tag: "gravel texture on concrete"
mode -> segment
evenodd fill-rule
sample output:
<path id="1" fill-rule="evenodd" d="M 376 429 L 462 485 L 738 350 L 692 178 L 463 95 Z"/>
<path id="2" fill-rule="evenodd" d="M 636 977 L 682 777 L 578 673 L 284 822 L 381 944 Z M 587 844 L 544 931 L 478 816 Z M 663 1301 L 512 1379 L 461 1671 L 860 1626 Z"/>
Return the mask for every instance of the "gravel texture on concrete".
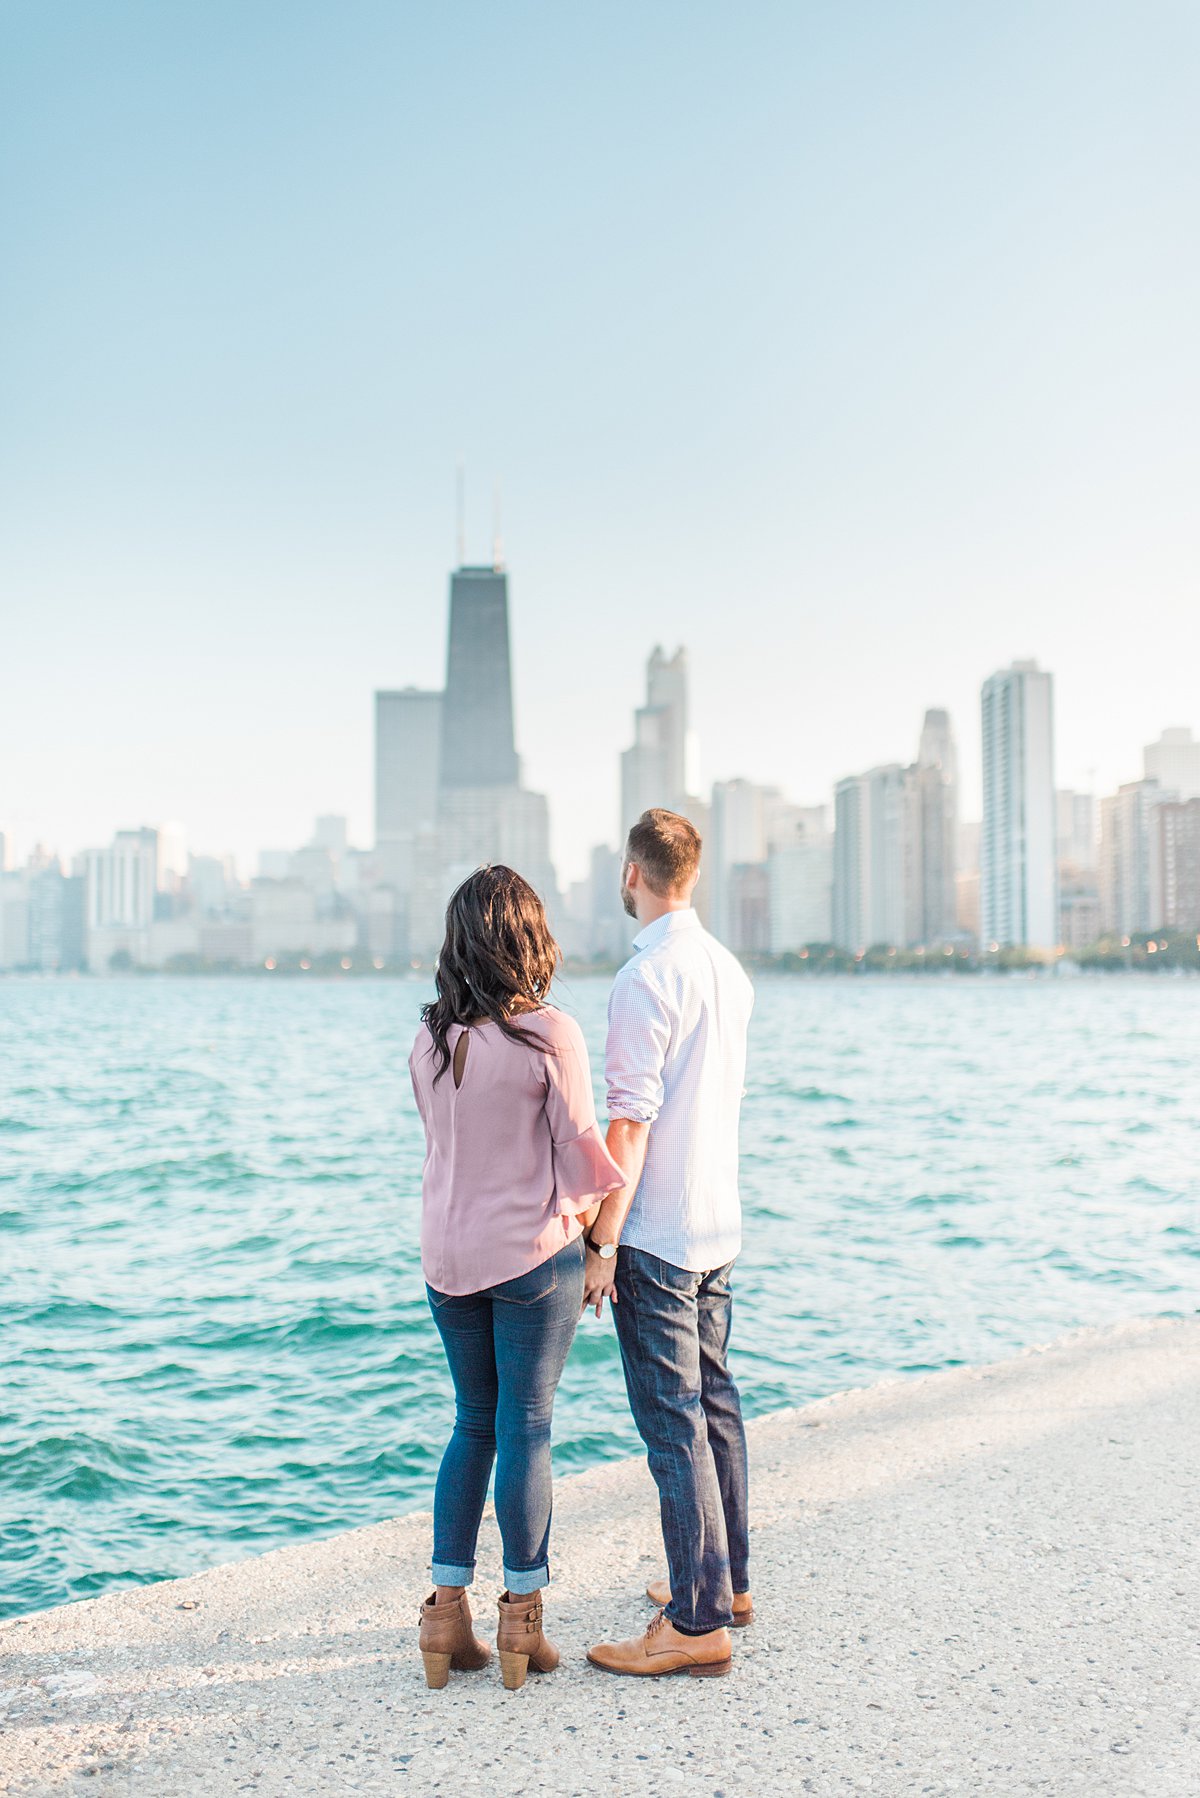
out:
<path id="1" fill-rule="evenodd" d="M 751 1426 L 756 1625 L 735 1635 L 735 1669 L 721 1681 L 614 1679 L 584 1664 L 588 1641 L 633 1633 L 649 1620 L 641 1586 L 662 1567 L 656 1500 L 642 1462 L 614 1464 L 559 1482 L 548 1624 L 564 1655 L 561 1670 L 506 1694 L 496 1666 L 427 1691 L 416 1648 L 417 1609 L 427 1590 L 430 1517 L 410 1516 L 169 1582 L 14 1620 L 0 1628 L 0 1793 L 305 1798 L 310 1794 L 688 1794 L 688 1798 L 859 1793 L 1194 1798 L 1200 1789 L 1200 1319 L 1140 1321 L 1071 1337 L 996 1365 L 883 1384 L 759 1420 Z M 492 1634 L 500 1572 L 494 1523 L 486 1523 L 475 1614 Z"/>

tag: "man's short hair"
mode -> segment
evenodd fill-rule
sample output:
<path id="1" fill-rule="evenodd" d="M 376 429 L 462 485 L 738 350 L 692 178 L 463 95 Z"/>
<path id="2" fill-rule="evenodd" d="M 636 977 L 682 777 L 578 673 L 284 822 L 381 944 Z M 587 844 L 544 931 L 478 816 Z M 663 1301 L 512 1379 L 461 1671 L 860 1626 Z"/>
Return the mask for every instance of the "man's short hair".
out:
<path id="1" fill-rule="evenodd" d="M 698 873 L 701 853 L 701 837 L 690 821 L 679 814 L 662 808 L 646 810 L 630 830 L 626 846 L 626 862 L 636 862 L 648 886 L 659 896 L 674 894 L 693 883 Z"/>

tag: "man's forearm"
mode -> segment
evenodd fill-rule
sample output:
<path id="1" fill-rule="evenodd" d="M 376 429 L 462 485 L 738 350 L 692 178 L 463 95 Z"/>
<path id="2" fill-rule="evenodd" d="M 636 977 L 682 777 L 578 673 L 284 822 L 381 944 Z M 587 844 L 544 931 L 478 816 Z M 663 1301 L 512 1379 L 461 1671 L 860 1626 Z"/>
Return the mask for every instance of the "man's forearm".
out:
<path id="1" fill-rule="evenodd" d="M 624 1224 L 638 1187 L 646 1156 L 650 1125 L 623 1118 L 610 1119 L 605 1139 L 608 1151 L 620 1167 L 624 1176 L 624 1186 L 607 1195 L 601 1204 L 598 1215 L 589 1232 L 590 1240 L 596 1243 L 614 1243 L 619 1241 Z"/>

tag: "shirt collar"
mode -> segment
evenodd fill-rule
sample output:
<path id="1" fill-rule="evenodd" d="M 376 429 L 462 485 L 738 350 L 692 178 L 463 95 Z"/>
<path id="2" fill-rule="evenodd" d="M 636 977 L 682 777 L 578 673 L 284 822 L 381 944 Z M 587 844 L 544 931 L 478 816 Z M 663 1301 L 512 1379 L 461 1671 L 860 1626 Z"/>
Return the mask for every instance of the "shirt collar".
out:
<path id="1" fill-rule="evenodd" d="M 689 908 L 666 912 L 642 929 L 633 940 L 633 949 L 639 952 L 680 931 L 699 927 L 699 918 L 694 908 Z"/>

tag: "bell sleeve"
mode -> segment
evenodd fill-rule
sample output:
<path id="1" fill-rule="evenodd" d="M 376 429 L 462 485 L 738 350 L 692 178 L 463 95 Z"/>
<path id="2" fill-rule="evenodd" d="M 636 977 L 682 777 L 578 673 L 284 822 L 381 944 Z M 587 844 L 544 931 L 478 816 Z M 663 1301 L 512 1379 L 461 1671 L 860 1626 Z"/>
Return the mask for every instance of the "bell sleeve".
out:
<path id="1" fill-rule="evenodd" d="M 587 1049 L 575 1020 L 565 1019 L 563 1029 L 545 1057 L 547 1084 L 545 1108 L 551 1136 L 556 1212 L 561 1215 L 585 1211 L 609 1193 L 625 1184 L 621 1167 L 608 1152 L 597 1121 Z"/>

